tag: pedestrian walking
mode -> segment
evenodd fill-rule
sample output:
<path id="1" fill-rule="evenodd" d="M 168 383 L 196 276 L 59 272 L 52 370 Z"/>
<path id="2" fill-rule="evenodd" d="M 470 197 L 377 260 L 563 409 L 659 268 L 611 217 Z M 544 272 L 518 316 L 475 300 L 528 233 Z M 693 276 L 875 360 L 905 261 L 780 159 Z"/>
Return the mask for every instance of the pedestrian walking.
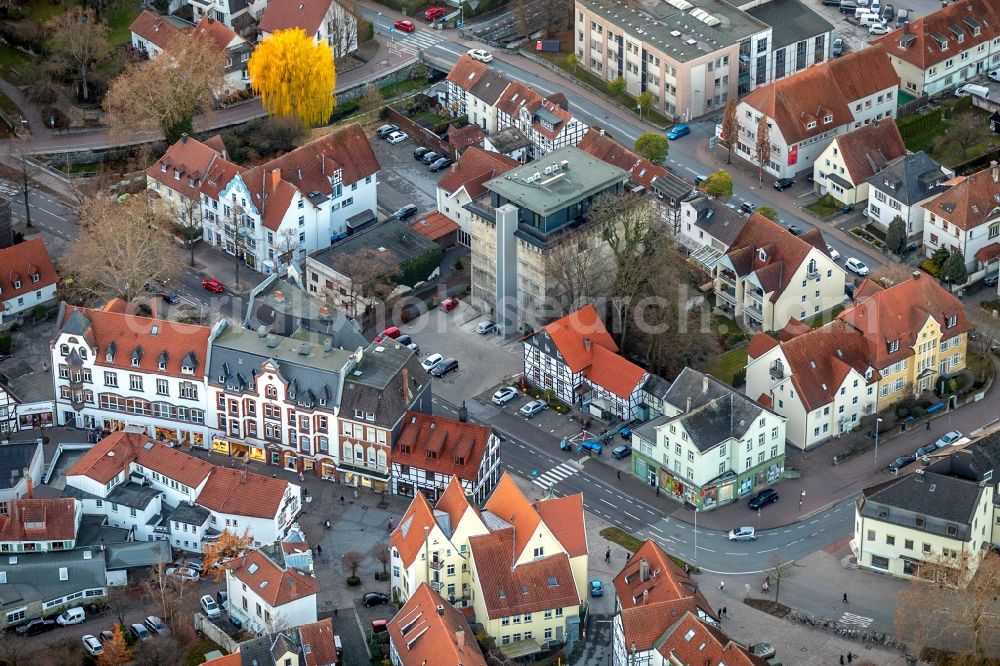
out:
<path id="1" fill-rule="evenodd" d="M 621 478 L 621 472 L 619 469 L 617 472 L 617 479 L 620 480 Z"/>
<path id="2" fill-rule="evenodd" d="M 931 422 L 928 420 L 925 425 L 927 430 L 929 431 L 931 428 Z"/>
<path id="3" fill-rule="evenodd" d="M 605 561 L 606 563 L 610 563 L 611 557 L 610 548 L 607 548 L 607 550 L 605 556 Z"/>
<path id="4" fill-rule="evenodd" d="M 840 665 L 843 666 L 844 666 L 845 662 L 845 659 L 843 654 L 841 654 L 840 657 Z"/>
<path id="5" fill-rule="evenodd" d="M 317 555 L 321 555 L 322 553 L 322 547 L 321 545 L 317 545 L 316 549 Z"/>
<path id="6" fill-rule="evenodd" d="M 299 471 L 298 476 L 300 483 L 303 482 L 304 482 L 304 475 L 301 471 L 300 473 Z"/>
<path id="7" fill-rule="evenodd" d="M 354 499 L 357 500 L 359 496 L 359 492 L 356 487 L 353 492 L 354 495 Z"/>
<path id="8" fill-rule="evenodd" d="M 688 564 L 686 562 L 684 565 L 684 570 L 685 574 L 690 574 L 690 569 Z"/>
<path id="9" fill-rule="evenodd" d="M 727 607 L 723 607 L 722 610 L 722 614 L 724 617 L 728 617 L 728 612 Z"/>
<path id="10" fill-rule="evenodd" d="M 342 494 L 340 497 L 340 499 L 341 505 L 344 506 L 345 502 L 345 498 Z"/>
<path id="11" fill-rule="evenodd" d="M 724 590 L 725 588 L 725 584 L 724 580 L 720 580 L 720 584 L 719 588 L 720 590 Z"/>
<path id="12" fill-rule="evenodd" d="M 848 604 L 848 597 L 846 591 L 843 595 L 843 602 L 844 604 Z"/>
<path id="13" fill-rule="evenodd" d="M 847 655 L 847 660 L 848 664 L 852 663 L 854 656 L 850 651 L 849 651 Z"/>
<path id="14" fill-rule="evenodd" d="M 717 613 L 718 616 L 720 621 L 720 623 L 723 618 L 723 616 L 722 609 L 720 608 Z"/>
<path id="15" fill-rule="evenodd" d="M 628 562 L 630 560 L 631 554 L 630 552 L 626 551 L 626 562 Z"/>
<path id="16" fill-rule="evenodd" d="M 660 495 L 660 489 L 657 485 L 655 489 L 656 497 L 659 497 Z"/>

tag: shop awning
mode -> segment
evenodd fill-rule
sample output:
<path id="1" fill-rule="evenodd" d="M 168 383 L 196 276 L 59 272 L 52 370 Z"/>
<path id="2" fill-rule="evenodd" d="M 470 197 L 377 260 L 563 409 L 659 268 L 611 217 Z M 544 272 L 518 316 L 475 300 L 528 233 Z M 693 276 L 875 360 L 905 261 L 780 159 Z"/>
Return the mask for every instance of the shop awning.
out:
<path id="1" fill-rule="evenodd" d="M 388 471 L 384 472 L 373 470 L 369 468 L 354 465 L 346 463 L 342 463 L 339 467 L 339 472 L 351 473 L 366 477 L 375 480 L 383 482 L 387 482 L 391 479 Z"/>

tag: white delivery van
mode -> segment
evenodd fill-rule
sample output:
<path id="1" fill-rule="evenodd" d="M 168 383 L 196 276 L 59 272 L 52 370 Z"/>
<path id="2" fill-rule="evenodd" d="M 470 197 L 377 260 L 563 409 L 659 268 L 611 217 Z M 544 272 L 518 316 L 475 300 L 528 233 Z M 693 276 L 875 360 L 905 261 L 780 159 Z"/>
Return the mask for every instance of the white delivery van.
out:
<path id="1" fill-rule="evenodd" d="M 57 617 L 56 622 L 60 625 L 64 626 L 82 623 L 86 618 L 84 610 L 78 607 L 68 609 Z"/>
<path id="2" fill-rule="evenodd" d="M 974 84 L 965 84 L 956 89 L 955 96 L 959 97 L 971 95 L 981 97 L 985 99 L 989 99 L 989 89 L 985 86 Z"/>
<path id="3" fill-rule="evenodd" d="M 859 22 L 862 26 L 866 27 L 870 27 L 875 24 L 883 24 L 884 22 L 880 15 L 875 13 L 867 13 L 859 16 Z"/>

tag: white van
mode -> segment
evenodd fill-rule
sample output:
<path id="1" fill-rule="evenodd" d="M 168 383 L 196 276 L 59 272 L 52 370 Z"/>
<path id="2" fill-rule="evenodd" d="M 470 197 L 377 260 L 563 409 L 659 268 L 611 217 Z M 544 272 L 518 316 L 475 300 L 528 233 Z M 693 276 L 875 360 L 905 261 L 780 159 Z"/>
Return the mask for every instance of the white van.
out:
<path id="1" fill-rule="evenodd" d="M 955 90 L 955 96 L 959 97 L 973 95 L 987 99 L 989 99 L 989 89 L 985 86 L 974 84 L 965 84 Z"/>
<path id="2" fill-rule="evenodd" d="M 865 27 L 870 27 L 876 24 L 883 24 L 884 22 L 880 15 L 875 13 L 866 13 L 859 17 L 859 24 Z"/>
<path id="3" fill-rule="evenodd" d="M 64 626 L 78 624 L 84 622 L 86 618 L 84 610 L 78 606 L 65 611 L 57 617 L 56 621 L 59 625 Z"/>

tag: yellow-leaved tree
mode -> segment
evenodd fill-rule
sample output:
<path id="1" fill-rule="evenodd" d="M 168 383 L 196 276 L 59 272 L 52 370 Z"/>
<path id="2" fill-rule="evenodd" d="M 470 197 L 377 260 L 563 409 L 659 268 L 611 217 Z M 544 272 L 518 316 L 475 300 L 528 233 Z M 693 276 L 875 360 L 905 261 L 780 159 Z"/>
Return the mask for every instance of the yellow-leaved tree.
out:
<path id="1" fill-rule="evenodd" d="M 253 90 L 259 95 L 266 110 L 273 115 L 295 114 L 308 126 L 328 123 L 336 103 L 335 95 L 336 75 L 333 56 L 330 46 L 325 42 L 316 43 L 301 29 L 278 30 L 259 44 L 248 62 L 247 69 Z"/>

